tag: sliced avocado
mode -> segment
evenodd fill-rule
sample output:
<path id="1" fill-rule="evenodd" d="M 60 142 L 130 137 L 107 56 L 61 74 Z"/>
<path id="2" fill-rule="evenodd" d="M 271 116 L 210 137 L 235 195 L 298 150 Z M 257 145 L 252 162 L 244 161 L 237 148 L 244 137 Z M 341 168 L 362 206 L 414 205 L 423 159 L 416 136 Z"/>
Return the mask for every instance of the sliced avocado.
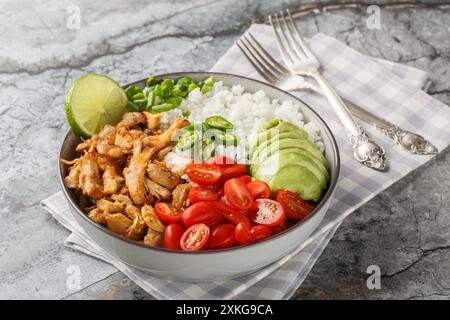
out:
<path id="1" fill-rule="evenodd" d="M 264 144 L 258 146 L 251 156 L 251 163 L 255 164 L 255 163 L 263 161 L 267 157 L 271 155 L 275 151 L 280 150 L 288 148 L 298 148 L 303 149 L 307 151 L 313 155 L 318 161 L 320 161 L 325 168 L 328 168 L 328 163 L 326 159 L 318 148 L 317 146 L 316 146 L 308 140 L 294 138 L 282 138 L 283 133 L 271 140 Z M 290 135 L 285 135 L 287 137 Z"/>
<path id="2" fill-rule="evenodd" d="M 260 154 L 260 149 L 258 148 L 251 158 L 251 164 L 257 166 L 263 161 L 274 154 L 278 150 L 284 150 L 292 148 L 281 149 L 277 148 L 277 144 L 271 145 L 268 148 L 264 148 L 261 144 L 262 149 Z M 312 160 L 320 170 L 325 177 L 328 184 L 329 178 L 329 174 L 327 169 L 321 161 L 309 151 L 305 149 L 296 147 L 292 149 L 294 149 L 298 152 Z M 269 148 L 272 146 L 274 149 Z M 285 143 L 291 143 L 286 141 Z"/>
<path id="3" fill-rule="evenodd" d="M 280 119 L 275 119 L 268 122 L 261 126 L 258 130 L 258 136 L 256 141 L 254 145 L 249 149 L 251 154 L 257 146 L 277 135 L 282 133 L 287 132 L 294 134 L 299 138 L 308 139 L 308 133 L 303 129 L 294 124 L 284 121 Z"/>
<path id="4" fill-rule="evenodd" d="M 286 167 L 300 165 L 307 168 L 316 176 L 320 183 L 322 189 L 325 189 L 327 185 L 328 175 L 327 171 L 323 172 L 316 164 L 314 161 L 305 154 L 305 150 L 297 148 L 287 148 L 279 151 L 269 157 L 258 165 L 252 166 L 252 175 L 258 179 L 263 176 L 273 176 L 277 174 L 277 172 Z"/>
<path id="5" fill-rule="evenodd" d="M 318 201 L 321 195 L 321 191 L 322 191 L 320 183 L 315 175 L 309 170 L 303 166 L 289 166 L 280 170 L 270 181 L 266 181 L 269 185 L 272 192 L 276 192 L 282 189 L 286 189 L 292 192 L 298 193 L 301 198 L 305 200 L 309 200 Z"/>

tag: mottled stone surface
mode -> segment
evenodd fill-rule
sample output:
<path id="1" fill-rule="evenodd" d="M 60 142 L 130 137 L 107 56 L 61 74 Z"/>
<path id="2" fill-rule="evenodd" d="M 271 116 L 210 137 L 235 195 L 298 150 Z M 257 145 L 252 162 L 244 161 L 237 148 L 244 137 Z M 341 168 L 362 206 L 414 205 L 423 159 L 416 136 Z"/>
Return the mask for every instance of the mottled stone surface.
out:
<path id="1" fill-rule="evenodd" d="M 0 16 L 0 173 L 0 298 L 109 299 L 148 299 L 152 298 L 107 264 L 64 247 L 63 241 L 69 233 L 39 207 L 39 201 L 58 190 L 55 167 L 57 151 L 67 127 L 62 105 L 65 89 L 71 81 L 83 74 L 93 72 L 104 73 L 124 83 L 155 73 L 186 70 L 208 70 L 249 25 L 254 20 L 262 21 L 267 14 L 286 7 L 297 8 L 306 1 L 242 1 L 238 0 L 208 1 L 117 1 L 99 3 L 91 1 L 28 1 L 18 11 L 16 1 L 2 1 Z M 449 152 L 445 152 L 424 167 L 419 169 L 381 194 L 352 215 L 344 222 L 302 286 L 295 295 L 295 299 L 346 298 L 450 298 L 450 219 Z M 433 82 L 429 92 L 445 103 L 450 104 L 450 9 L 443 7 L 435 8 L 381 9 L 381 30 L 369 30 L 366 26 L 366 5 L 319 12 L 303 17 L 299 22 L 308 36 L 320 31 L 336 37 L 364 53 L 418 67 L 430 71 Z M 366 289 L 367 267 L 374 264 L 380 266 L 383 275 L 380 290 Z M 68 7 L 75 4 L 81 9 L 81 29 L 67 28 Z M 82 275 L 80 288 L 67 286 L 67 267 L 79 265 Z"/>

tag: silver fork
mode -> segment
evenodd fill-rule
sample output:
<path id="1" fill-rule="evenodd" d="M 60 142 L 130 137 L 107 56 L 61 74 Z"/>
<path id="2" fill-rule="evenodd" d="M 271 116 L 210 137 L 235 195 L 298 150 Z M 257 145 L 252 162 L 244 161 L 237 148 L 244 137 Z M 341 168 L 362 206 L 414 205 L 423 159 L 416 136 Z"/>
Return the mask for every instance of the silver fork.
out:
<path id="1" fill-rule="evenodd" d="M 237 45 L 261 76 L 267 81 L 277 86 L 286 91 L 307 90 L 311 90 L 321 95 L 320 88 L 313 84 L 307 81 L 301 76 L 296 75 L 292 73 L 272 57 L 250 33 L 244 35 L 237 41 Z M 372 125 L 382 133 L 386 135 L 410 153 L 421 155 L 437 154 L 438 149 L 434 146 L 422 136 L 403 129 L 377 116 L 349 101 L 342 97 L 341 98 L 352 113 L 354 115 L 360 119 Z"/>
<path id="2" fill-rule="evenodd" d="M 354 158 L 365 166 L 378 170 L 387 170 L 387 165 L 384 148 L 373 141 L 372 141 L 358 124 L 344 103 L 320 72 L 320 63 L 308 46 L 301 35 L 293 21 L 289 11 L 288 12 L 288 18 L 286 20 L 282 11 L 279 18 L 278 14 L 268 17 L 274 31 L 277 42 L 284 61 L 292 73 L 299 75 L 313 78 L 318 84 L 323 94 L 333 108 L 337 116 L 347 131 L 352 145 Z"/>

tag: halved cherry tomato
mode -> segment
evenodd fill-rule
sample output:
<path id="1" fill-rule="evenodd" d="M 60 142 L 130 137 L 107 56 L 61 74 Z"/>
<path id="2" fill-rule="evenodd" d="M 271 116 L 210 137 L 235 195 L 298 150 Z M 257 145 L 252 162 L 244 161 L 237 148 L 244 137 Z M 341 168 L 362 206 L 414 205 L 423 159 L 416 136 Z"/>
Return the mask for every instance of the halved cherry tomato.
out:
<path id="1" fill-rule="evenodd" d="M 232 247 L 237 245 L 238 243 L 235 237 L 235 226 L 231 224 L 221 224 L 214 228 L 211 232 L 207 245 L 207 249 L 220 249 Z"/>
<path id="2" fill-rule="evenodd" d="M 230 179 L 240 177 L 246 172 L 246 168 L 247 168 L 246 164 L 235 164 L 233 165 L 229 165 L 221 166 L 220 170 L 221 170 L 222 175 L 220 180 L 224 182 Z"/>
<path id="3" fill-rule="evenodd" d="M 251 232 L 253 240 L 254 241 L 259 241 L 266 238 L 271 236 L 273 233 L 270 228 L 267 227 L 263 225 L 259 225 L 251 228 Z"/>
<path id="4" fill-rule="evenodd" d="M 183 234 L 184 234 L 185 230 L 181 225 L 177 223 L 167 225 L 164 232 L 164 244 L 167 249 L 179 250 L 181 249 L 180 245 L 180 241 Z"/>
<path id="5" fill-rule="evenodd" d="M 206 161 L 207 164 L 214 164 L 219 166 L 226 165 L 232 165 L 236 163 L 234 160 L 226 156 L 216 156 L 211 158 Z"/>
<path id="6" fill-rule="evenodd" d="M 180 246 L 182 250 L 191 251 L 197 251 L 202 249 L 206 244 L 209 238 L 210 234 L 210 230 L 208 226 L 202 223 L 198 223 L 191 226 L 185 231 L 180 240 Z"/>
<path id="7" fill-rule="evenodd" d="M 274 234 L 277 234 L 287 229 L 291 226 L 292 226 L 292 223 L 288 223 L 286 219 L 285 221 L 284 221 L 280 224 L 276 226 L 270 228 Z"/>
<path id="8" fill-rule="evenodd" d="M 211 228 L 220 224 L 223 219 L 223 217 L 220 209 L 210 202 L 197 202 L 185 209 L 181 216 L 181 221 L 184 226 L 188 227 L 195 224 L 202 223 L 206 225 Z"/>
<path id="9" fill-rule="evenodd" d="M 236 226 L 241 223 L 242 223 L 250 227 L 250 222 L 246 215 L 245 215 L 232 207 L 226 203 L 217 201 L 218 202 L 214 202 L 214 206 L 215 204 L 221 211 L 224 218 L 229 222 L 235 225 Z"/>
<path id="10" fill-rule="evenodd" d="M 276 226 L 280 224 L 284 221 L 285 217 L 284 209 L 279 202 L 269 199 L 257 199 L 256 201 L 258 205 L 258 211 L 253 211 L 249 212 L 249 217 L 254 221 L 259 224 L 264 225 L 268 227 L 272 227 Z"/>
<path id="11" fill-rule="evenodd" d="M 269 199 L 271 195 L 270 189 L 269 185 L 265 182 L 257 180 L 254 180 L 247 184 L 247 185 L 251 192 L 254 199 L 260 199 L 264 198 Z"/>
<path id="12" fill-rule="evenodd" d="M 178 212 L 176 208 L 171 205 L 170 203 L 160 202 L 155 205 L 155 210 L 160 220 L 166 224 L 176 223 L 179 222 L 181 217 L 180 212 Z"/>
<path id="13" fill-rule="evenodd" d="M 234 233 L 234 235 L 238 243 L 242 245 L 248 244 L 252 242 L 253 242 L 253 238 L 250 227 L 244 223 L 239 223 L 236 227 Z"/>
<path id="14" fill-rule="evenodd" d="M 248 175 L 244 175 L 238 178 L 241 179 L 244 183 L 248 185 L 251 181 L 252 183 L 252 177 Z"/>
<path id="15" fill-rule="evenodd" d="M 237 178 L 229 180 L 225 182 L 224 187 L 225 196 L 228 203 L 233 207 L 239 210 L 244 211 L 250 209 L 254 205 L 254 201 L 250 191 L 245 183 L 241 180 Z"/>
<path id="16" fill-rule="evenodd" d="M 201 186 L 194 186 L 190 189 L 188 197 L 189 199 L 192 203 L 195 203 L 203 201 L 209 201 L 211 202 L 217 200 L 219 197 L 218 192 L 216 191 L 212 188 Z"/>
<path id="17" fill-rule="evenodd" d="M 224 182 L 230 179 L 242 176 L 246 171 L 247 166 L 244 164 L 238 164 L 232 159 L 228 157 L 224 156 L 217 156 L 210 159 L 205 163 L 209 164 L 214 165 L 220 168 L 222 175 L 220 181 Z"/>
<path id="18" fill-rule="evenodd" d="M 221 178 L 222 174 L 220 168 L 214 165 L 207 164 L 203 163 L 193 163 L 186 166 L 185 173 L 188 175 L 189 179 L 195 182 L 200 185 L 205 186 L 209 186 L 218 183 Z"/>
<path id="19" fill-rule="evenodd" d="M 285 189 L 278 191 L 276 199 L 283 207 L 285 211 L 286 216 L 291 219 L 297 221 L 303 220 L 314 208 L 305 201 L 299 197 L 298 193 L 291 192 Z"/>

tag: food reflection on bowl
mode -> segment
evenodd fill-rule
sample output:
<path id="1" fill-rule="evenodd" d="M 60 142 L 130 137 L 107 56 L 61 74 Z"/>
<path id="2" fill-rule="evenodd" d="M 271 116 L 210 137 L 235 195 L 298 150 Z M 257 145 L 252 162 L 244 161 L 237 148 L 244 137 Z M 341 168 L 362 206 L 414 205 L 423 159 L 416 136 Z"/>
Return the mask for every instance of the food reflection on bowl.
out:
<path id="1" fill-rule="evenodd" d="M 122 226 L 121 216 L 107 217 L 106 221 L 102 221 L 103 215 L 95 222 L 97 211 L 91 209 L 90 218 L 85 213 L 92 203 L 88 201 L 83 205 L 82 200 L 89 200 L 82 196 L 72 188 L 66 177 L 69 176 L 70 161 L 81 156 L 75 150 L 82 140 L 72 132 L 68 133 L 61 148 L 60 158 L 69 161 L 65 164 L 60 162 L 58 167 L 61 185 L 75 219 L 91 238 L 112 255 L 129 265 L 161 277 L 189 281 L 208 281 L 236 277 L 256 270 L 279 259 L 303 243 L 319 224 L 325 214 L 336 185 L 339 172 L 339 155 L 335 140 L 327 125 L 312 109 L 293 96 L 272 86 L 248 78 L 227 74 L 197 73 L 179 73 L 160 76 L 160 78 L 171 78 L 190 77 L 197 81 L 213 76 L 227 86 L 239 85 L 249 92 L 257 92 L 261 90 L 270 98 L 289 102 L 299 106 L 302 114 L 310 122 L 314 122 L 320 133 L 325 164 L 320 164 L 318 169 L 307 160 L 308 164 L 288 167 L 284 172 L 292 171 L 293 175 L 305 177 L 304 168 L 312 166 L 313 175 L 309 178 L 317 185 L 312 191 L 299 184 L 297 192 L 303 192 L 317 203 L 313 211 L 298 223 L 261 241 L 223 249 L 214 249 L 199 251 L 181 251 L 169 250 L 161 246 L 161 229 L 155 223 L 153 207 L 143 210 L 148 194 L 140 191 L 140 182 L 133 191 L 131 185 L 127 185 L 127 193 L 121 194 L 118 187 L 121 179 L 126 178 L 126 171 L 117 177 L 111 172 L 110 186 L 117 201 L 132 201 L 129 211 L 135 210 L 132 206 L 140 208 L 143 223 L 138 219 L 130 219 L 132 212 L 119 212 L 127 209 L 127 205 L 115 210 L 127 219 Z M 170 128 L 177 129 L 186 126 L 182 117 L 174 121 L 174 115 L 163 115 L 167 125 L 161 133 Z M 154 180 L 159 178 L 146 178 L 144 185 L 150 184 L 154 193 L 149 195 L 158 198 L 153 203 L 165 200 L 164 190 L 160 192 L 155 191 Z M 160 176 L 159 185 L 172 192 L 179 186 L 189 184 L 183 181 L 169 186 L 164 178 Z M 88 184 L 92 189 L 82 189 L 86 195 L 101 198 L 94 184 Z M 289 149 L 295 144 L 303 143 L 298 135 L 288 134 Z M 305 158 L 305 152 L 294 151 L 295 158 L 289 153 L 289 161 Z M 133 148 L 145 153 L 145 146 L 131 146 L 131 156 L 126 159 L 132 158 Z M 101 205 L 109 206 L 108 198 L 96 205 L 96 209 L 102 210 Z M 328 167 L 327 176 L 322 179 L 323 167 Z M 182 207 L 186 200 L 185 196 L 177 202 Z M 161 145 L 155 152 L 163 150 L 166 145 L 160 141 Z M 130 85 L 144 85 L 145 79 Z M 263 172 L 256 166 L 255 171 L 263 177 Z M 246 133 L 237 131 L 237 137 Z M 166 154 L 160 154 L 157 158 L 162 159 Z M 175 198 L 169 201 L 173 206 Z M 154 172 L 160 174 L 157 167 Z M 321 158 L 314 163 L 321 163 Z M 278 183 L 285 181 L 284 177 Z M 128 161 L 126 168 L 131 165 Z M 223 227 L 224 230 L 231 227 Z"/>

